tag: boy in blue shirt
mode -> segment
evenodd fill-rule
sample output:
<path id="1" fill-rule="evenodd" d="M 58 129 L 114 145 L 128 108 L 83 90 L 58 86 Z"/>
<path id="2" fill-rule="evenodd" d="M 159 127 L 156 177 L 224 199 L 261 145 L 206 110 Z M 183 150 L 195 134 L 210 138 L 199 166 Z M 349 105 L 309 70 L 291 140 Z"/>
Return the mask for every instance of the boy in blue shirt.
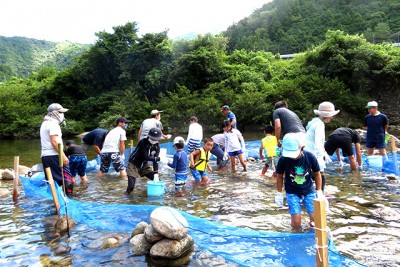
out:
<path id="1" fill-rule="evenodd" d="M 365 126 L 367 126 L 366 145 L 368 156 L 372 156 L 374 153 L 374 148 L 378 149 L 381 156 L 386 156 L 386 151 L 385 134 L 387 130 L 389 121 L 386 115 L 383 114 L 378 111 L 378 104 L 376 101 L 372 101 L 367 104 L 366 108 L 368 108 L 369 115 L 365 116 L 364 121 Z"/>
<path id="2" fill-rule="evenodd" d="M 187 154 L 183 149 L 185 145 L 185 141 L 182 137 L 178 136 L 173 141 L 176 152 L 174 155 L 172 163 L 168 163 L 168 166 L 174 169 L 175 169 L 175 175 L 174 179 L 175 183 L 175 189 L 176 193 L 182 193 L 183 188 L 184 188 L 187 177 L 188 172 L 187 171 Z"/>
<path id="3" fill-rule="evenodd" d="M 277 176 L 277 194 L 275 198 L 275 203 L 282 208 L 283 204 L 283 183 L 285 188 L 287 201 L 289 207 L 289 211 L 291 215 L 291 226 L 296 229 L 301 228 L 301 204 L 303 203 L 310 218 L 310 226 L 314 226 L 314 206 L 313 201 L 316 197 L 321 198 L 325 198 L 321 189 L 322 185 L 321 173 L 317 159 L 312 153 L 303 150 L 304 146 L 299 136 L 294 133 L 289 133 L 284 136 L 282 143 L 282 156 L 279 160 L 276 170 Z M 316 192 L 314 187 L 312 177 L 314 177 L 317 191 Z"/>

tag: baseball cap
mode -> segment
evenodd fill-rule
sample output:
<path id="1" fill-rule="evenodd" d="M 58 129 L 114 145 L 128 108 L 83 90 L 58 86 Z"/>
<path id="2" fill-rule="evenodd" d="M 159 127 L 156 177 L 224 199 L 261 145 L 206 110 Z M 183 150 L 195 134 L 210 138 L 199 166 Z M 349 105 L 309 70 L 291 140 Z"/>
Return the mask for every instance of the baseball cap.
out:
<path id="1" fill-rule="evenodd" d="M 164 111 L 160 111 L 156 109 L 151 111 L 151 115 L 155 115 L 163 112 Z"/>
<path id="2" fill-rule="evenodd" d="M 118 124 L 120 122 L 127 123 L 131 123 L 131 121 L 126 119 L 125 117 L 119 117 L 116 122 Z"/>
<path id="3" fill-rule="evenodd" d="M 282 141 L 282 146 L 283 150 L 282 152 L 282 156 L 285 157 L 296 159 L 299 155 L 302 148 L 303 148 L 302 141 L 299 135 L 295 133 L 289 133 L 284 136 L 284 137 Z"/>
<path id="4" fill-rule="evenodd" d="M 67 140 L 69 141 L 66 141 L 66 146 L 71 146 L 69 145 L 75 144 L 75 141 L 71 140 Z"/>
<path id="5" fill-rule="evenodd" d="M 163 139 L 161 132 L 158 128 L 155 127 L 150 129 L 148 134 L 149 138 L 153 139 L 154 140 L 158 140 L 156 141 Z"/>
<path id="6" fill-rule="evenodd" d="M 366 107 L 367 108 L 369 108 L 378 107 L 378 103 L 375 101 L 372 101 L 368 102 L 368 103 Z"/>
<path id="7" fill-rule="evenodd" d="M 63 113 L 68 111 L 70 109 L 66 109 L 62 107 L 63 106 L 58 103 L 52 103 L 52 104 L 48 106 L 47 110 L 48 112 L 57 111 Z"/>
<path id="8" fill-rule="evenodd" d="M 221 112 L 225 110 L 230 110 L 230 107 L 228 105 L 224 105 L 223 107 L 222 105 Z"/>

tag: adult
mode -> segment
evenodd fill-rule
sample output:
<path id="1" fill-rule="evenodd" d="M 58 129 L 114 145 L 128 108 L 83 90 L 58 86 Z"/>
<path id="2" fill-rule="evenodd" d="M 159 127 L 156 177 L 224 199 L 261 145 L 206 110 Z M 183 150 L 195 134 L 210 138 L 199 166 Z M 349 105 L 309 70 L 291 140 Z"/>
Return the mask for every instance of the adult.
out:
<path id="1" fill-rule="evenodd" d="M 151 114 L 152 118 L 145 119 L 142 123 L 138 133 L 138 141 L 148 136 L 149 130 L 153 128 L 157 128 L 161 131 L 161 135 L 164 139 L 168 139 L 171 138 L 171 135 L 166 135 L 162 133 L 163 127 L 161 121 L 161 113 L 164 111 L 160 111 L 155 109 L 151 111 Z"/>
<path id="2" fill-rule="evenodd" d="M 126 131 L 125 130 L 131 121 L 126 119 L 125 117 L 119 117 L 116 122 L 116 127 L 109 131 L 104 141 L 103 147 L 100 154 L 101 160 L 101 164 L 100 169 L 97 176 L 99 177 L 103 176 L 103 174 L 108 172 L 110 165 L 113 164 L 115 171 L 120 172 L 120 177 L 124 178 L 127 176 L 125 168 L 125 158 L 124 151 L 125 151 Z"/>
<path id="3" fill-rule="evenodd" d="M 50 168 L 54 181 L 56 181 L 59 186 L 65 186 L 65 191 L 67 196 L 72 197 L 73 191 L 73 183 L 69 167 L 69 162 L 68 158 L 63 151 L 59 151 L 59 143 L 63 144 L 60 124 L 64 122 L 64 113 L 68 111 L 68 109 L 64 108 L 58 103 L 53 103 L 47 107 L 47 114 L 44 118 L 40 128 L 41 150 L 41 159 L 44 169 L 48 167 Z M 63 167 L 59 167 L 59 153 L 62 157 Z M 45 172 L 46 179 L 48 180 L 47 173 Z"/>
<path id="4" fill-rule="evenodd" d="M 222 112 L 227 116 L 227 120 L 230 121 L 231 126 L 236 129 L 237 127 L 237 120 L 235 114 L 233 113 L 228 105 L 223 105 L 221 108 L 221 112 Z"/>
<path id="5" fill-rule="evenodd" d="M 91 131 L 84 136 L 83 135 L 82 143 L 82 147 L 86 155 L 88 151 L 92 145 L 94 150 L 99 156 L 104 142 L 106 136 L 109 131 L 105 129 L 99 128 L 98 128 Z"/>
<path id="6" fill-rule="evenodd" d="M 372 156 L 374 153 L 374 148 L 378 149 L 380 156 L 386 156 L 386 147 L 385 136 L 388 126 L 389 120 L 386 115 L 378 111 L 378 104 L 375 100 L 367 103 L 366 109 L 367 107 L 369 114 L 365 116 L 364 121 L 365 126 L 367 126 L 366 140 L 366 144 L 367 152 L 368 156 Z"/>
<path id="7" fill-rule="evenodd" d="M 313 110 L 317 117 L 314 118 L 307 124 L 306 129 L 305 147 L 304 149 L 312 153 L 317 159 L 320 169 L 322 180 L 322 190 L 324 190 L 325 182 L 324 170 L 326 166 L 326 163 L 330 162 L 330 157 L 326 154 L 324 146 L 325 142 L 325 124 L 330 122 L 334 116 L 338 114 L 341 110 L 335 110 L 334 104 L 330 102 L 323 102 L 319 104 L 318 110 Z"/>
<path id="8" fill-rule="evenodd" d="M 325 144 L 325 149 L 328 155 L 332 155 L 336 150 L 337 157 L 341 168 L 343 165 L 341 158 L 339 149 L 341 149 L 344 157 L 348 157 L 350 162 L 350 166 L 352 170 L 357 170 L 357 162 L 358 164 L 358 168 L 361 169 L 362 165 L 361 151 L 360 146 L 361 139 L 358 133 L 354 130 L 349 128 L 341 127 L 332 132 Z M 355 159 L 353 145 L 354 144 L 356 152 L 356 157 Z"/>
<path id="9" fill-rule="evenodd" d="M 275 105 L 275 110 L 273 113 L 274 126 L 275 130 L 275 135 L 277 139 L 278 145 L 281 148 L 281 141 L 280 143 L 281 134 L 283 138 L 287 133 L 298 133 L 300 141 L 305 139 L 305 130 L 300 119 L 299 118 L 296 113 L 288 109 L 288 104 L 284 101 L 278 101 Z"/>
<path id="10" fill-rule="evenodd" d="M 220 170 L 226 167 L 226 165 L 229 161 L 229 157 L 224 153 L 225 149 L 225 137 L 224 133 L 220 133 L 220 134 L 213 135 L 211 138 L 214 142 L 213 147 L 210 152 L 216 157 L 217 157 L 217 165 L 219 170 Z"/>

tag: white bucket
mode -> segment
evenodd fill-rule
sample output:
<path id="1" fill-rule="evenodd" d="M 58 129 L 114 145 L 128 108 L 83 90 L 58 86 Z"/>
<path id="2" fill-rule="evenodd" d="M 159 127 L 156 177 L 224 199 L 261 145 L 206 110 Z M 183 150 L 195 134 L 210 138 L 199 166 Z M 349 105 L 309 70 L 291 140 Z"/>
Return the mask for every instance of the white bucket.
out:
<path id="1" fill-rule="evenodd" d="M 378 155 L 374 156 L 368 156 L 368 163 L 369 167 L 374 168 L 382 168 L 383 163 L 382 162 L 382 156 Z"/>

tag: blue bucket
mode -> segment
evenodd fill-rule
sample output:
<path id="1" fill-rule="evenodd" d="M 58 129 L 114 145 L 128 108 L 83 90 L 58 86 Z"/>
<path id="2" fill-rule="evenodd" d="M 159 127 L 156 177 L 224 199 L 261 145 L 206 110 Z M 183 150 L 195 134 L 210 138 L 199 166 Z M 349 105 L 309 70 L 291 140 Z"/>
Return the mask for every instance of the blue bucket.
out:
<path id="1" fill-rule="evenodd" d="M 372 168 L 382 168 L 383 163 L 382 162 L 382 156 L 378 155 L 374 156 L 368 156 L 368 166 Z"/>
<path id="2" fill-rule="evenodd" d="M 162 196 L 165 192 L 165 182 L 161 181 L 156 182 L 152 181 L 148 181 L 147 184 L 147 195 L 150 196 Z"/>

